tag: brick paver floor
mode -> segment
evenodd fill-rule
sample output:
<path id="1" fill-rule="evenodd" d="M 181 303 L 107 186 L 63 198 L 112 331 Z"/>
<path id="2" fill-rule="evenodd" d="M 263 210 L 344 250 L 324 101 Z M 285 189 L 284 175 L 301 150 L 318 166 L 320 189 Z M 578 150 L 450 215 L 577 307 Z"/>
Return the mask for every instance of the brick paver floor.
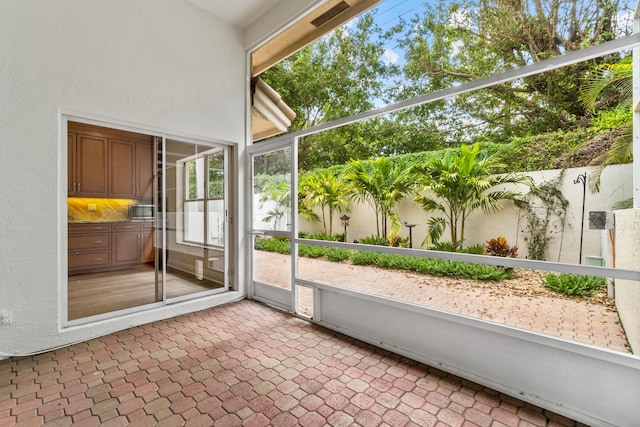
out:
<path id="1" fill-rule="evenodd" d="M 299 277 L 308 279 L 442 310 L 487 320 L 515 327 L 623 352 L 629 352 L 629 346 L 617 312 L 614 308 L 573 298 L 559 297 L 522 293 L 508 295 L 496 289 L 501 283 L 489 282 L 468 285 L 471 280 L 449 278 L 437 280 L 429 276 L 401 271 L 331 262 L 319 259 L 299 258 Z M 255 251 L 256 275 L 261 281 L 280 286 L 285 286 L 290 273 L 289 256 L 262 251 Z M 304 303 L 311 307 L 311 302 L 302 300 L 300 309 L 305 310 Z"/>
<path id="2" fill-rule="evenodd" d="M 569 426 L 579 425 L 571 420 L 462 379 L 336 333 L 255 302 L 245 300 L 239 302 L 137 327 L 43 354 L 0 361 L 0 426 L 124 426 L 268 426 L 352 426 Z"/>

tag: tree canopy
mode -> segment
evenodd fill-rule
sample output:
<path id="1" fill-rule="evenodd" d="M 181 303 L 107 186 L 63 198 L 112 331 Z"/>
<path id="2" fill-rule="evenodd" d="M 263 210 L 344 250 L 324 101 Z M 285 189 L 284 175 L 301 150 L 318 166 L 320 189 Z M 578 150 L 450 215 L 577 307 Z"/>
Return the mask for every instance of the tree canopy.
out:
<path id="1" fill-rule="evenodd" d="M 384 33 L 375 23 L 375 9 L 327 35 L 261 75 L 298 114 L 290 130 L 304 129 L 371 109 L 377 106 L 401 101 L 614 39 L 628 31 L 628 23 L 621 18 L 624 12 L 624 0 L 444 0 L 428 4 L 412 18 L 404 19 Z M 484 141 L 507 144 L 516 138 L 557 131 L 567 132 L 587 125 L 595 117 L 580 100 L 580 89 L 592 69 L 603 63 L 616 64 L 626 53 L 613 55 L 432 103 L 306 137 L 300 142 L 299 165 L 305 170 L 345 163 L 353 159 L 364 159 L 437 149 Z M 402 54 L 397 65 L 384 58 L 389 45 Z M 618 100 L 614 99 L 603 107 L 615 108 Z"/>

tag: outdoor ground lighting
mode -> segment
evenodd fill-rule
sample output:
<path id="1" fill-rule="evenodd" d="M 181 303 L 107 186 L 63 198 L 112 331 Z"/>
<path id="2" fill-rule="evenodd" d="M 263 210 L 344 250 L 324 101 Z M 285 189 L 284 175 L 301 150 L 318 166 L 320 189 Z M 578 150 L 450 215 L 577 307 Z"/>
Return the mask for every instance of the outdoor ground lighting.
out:
<path id="1" fill-rule="evenodd" d="M 344 234 L 343 241 L 346 242 L 347 242 L 347 228 L 349 225 L 349 221 L 350 217 L 345 214 L 340 217 L 340 219 L 344 228 Z"/>

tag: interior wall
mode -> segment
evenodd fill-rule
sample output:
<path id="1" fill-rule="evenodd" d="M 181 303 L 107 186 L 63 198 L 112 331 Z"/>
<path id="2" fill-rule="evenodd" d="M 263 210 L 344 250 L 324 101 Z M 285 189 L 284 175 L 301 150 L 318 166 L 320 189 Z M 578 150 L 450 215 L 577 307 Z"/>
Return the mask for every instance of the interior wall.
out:
<path id="1" fill-rule="evenodd" d="M 184 0 L 116 0 L 89 2 L 83 0 L 29 1 L 2 1 L 0 53 L 0 127 L 4 141 L 0 145 L 0 231 L 0 310 L 12 310 L 12 325 L 0 325 L 0 354 L 22 354 L 45 349 L 107 333 L 133 325 L 209 306 L 225 299 L 240 298 L 240 293 L 183 304 L 81 327 L 61 329 L 62 309 L 66 277 L 66 182 L 67 166 L 66 139 L 63 135 L 62 113 L 79 114 L 151 129 L 162 129 L 178 135 L 191 135 L 237 142 L 242 153 L 245 135 L 246 56 L 241 32 Z"/>

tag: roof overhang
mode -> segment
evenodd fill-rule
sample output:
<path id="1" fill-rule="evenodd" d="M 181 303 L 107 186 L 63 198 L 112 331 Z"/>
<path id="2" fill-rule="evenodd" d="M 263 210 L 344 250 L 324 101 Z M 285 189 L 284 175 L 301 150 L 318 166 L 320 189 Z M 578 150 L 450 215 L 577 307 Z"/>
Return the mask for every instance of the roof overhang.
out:
<path id="1" fill-rule="evenodd" d="M 252 137 L 253 141 L 264 139 L 278 134 L 286 132 L 288 128 L 296 117 L 296 113 L 284 102 L 278 93 L 261 79 L 255 79 L 252 83 L 252 96 L 251 117 Z"/>
<path id="2" fill-rule="evenodd" d="M 255 50 L 251 53 L 252 67 L 252 76 L 256 76 L 295 53 L 332 30 L 381 2 L 383 0 L 329 0 L 322 5 L 315 9 Z"/>

